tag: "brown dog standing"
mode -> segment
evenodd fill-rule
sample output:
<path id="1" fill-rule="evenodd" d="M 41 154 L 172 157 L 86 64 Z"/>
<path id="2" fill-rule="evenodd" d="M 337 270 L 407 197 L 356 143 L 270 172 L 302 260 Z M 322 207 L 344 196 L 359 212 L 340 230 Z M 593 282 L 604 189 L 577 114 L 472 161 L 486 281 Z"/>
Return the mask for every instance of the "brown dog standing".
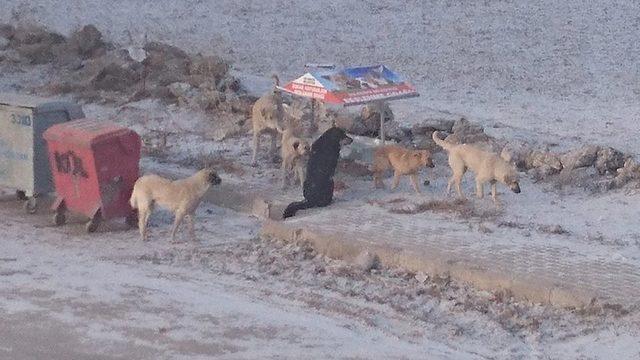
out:
<path id="1" fill-rule="evenodd" d="M 183 219 L 187 217 L 189 226 L 189 230 L 192 240 L 195 240 L 194 220 L 195 212 L 202 199 L 211 186 L 220 184 L 221 180 L 214 170 L 204 169 L 187 178 L 173 181 L 153 174 L 142 176 L 136 182 L 130 200 L 131 207 L 138 210 L 139 226 L 140 235 L 143 241 L 148 239 L 147 224 L 150 216 L 155 206 L 157 205 L 170 211 L 174 214 L 175 218 L 171 234 L 172 241 L 175 241 L 176 233 Z"/>
<path id="2" fill-rule="evenodd" d="M 418 193 L 420 193 L 417 176 L 419 169 L 425 167 L 434 167 L 430 152 L 426 150 L 410 150 L 397 145 L 390 145 L 381 147 L 375 151 L 372 170 L 373 172 L 374 185 L 377 187 L 385 187 L 381 177 L 382 173 L 391 167 L 394 171 L 394 176 L 392 189 L 395 189 L 399 183 L 400 176 L 407 175 L 410 177 L 414 190 Z"/>

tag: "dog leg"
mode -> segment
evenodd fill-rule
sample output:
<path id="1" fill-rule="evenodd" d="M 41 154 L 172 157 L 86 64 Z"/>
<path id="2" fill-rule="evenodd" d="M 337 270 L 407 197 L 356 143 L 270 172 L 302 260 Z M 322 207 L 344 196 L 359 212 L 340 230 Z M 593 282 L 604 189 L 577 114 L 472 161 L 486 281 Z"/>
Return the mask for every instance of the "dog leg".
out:
<path id="1" fill-rule="evenodd" d="M 176 210 L 174 222 L 171 233 L 171 242 L 175 243 L 176 241 L 176 234 L 179 227 L 185 216 L 185 212 L 181 210 L 178 210 L 177 212 Z"/>
<path id="2" fill-rule="evenodd" d="M 270 155 L 270 156 L 275 162 L 277 151 L 277 135 L 271 133 Z"/>
<path id="3" fill-rule="evenodd" d="M 419 188 L 418 183 L 417 174 L 411 174 L 410 177 L 410 179 L 412 183 L 413 187 L 417 194 L 421 194 L 421 192 Z"/>
<path id="4" fill-rule="evenodd" d="M 149 211 L 140 209 L 139 212 L 138 223 L 141 240 L 144 241 L 148 240 L 147 233 L 147 227 L 149 216 Z"/>
<path id="5" fill-rule="evenodd" d="M 461 178 L 456 177 L 454 180 L 456 188 L 456 190 L 458 195 L 461 199 L 465 199 L 465 197 L 461 189 L 461 184 L 462 178 L 460 177 Z"/>
<path id="6" fill-rule="evenodd" d="M 484 196 L 484 191 L 483 182 L 480 180 L 476 180 L 476 196 L 480 199 L 482 199 Z"/>
<path id="7" fill-rule="evenodd" d="M 257 153 L 259 148 L 260 142 L 260 134 L 254 130 L 253 141 L 253 145 L 252 143 L 253 148 L 252 165 L 253 166 L 257 165 Z"/>
<path id="8" fill-rule="evenodd" d="M 453 185 L 455 180 L 453 176 L 448 180 L 448 182 L 446 191 L 447 193 L 447 195 L 449 195 L 451 194 L 451 190 L 452 186 Z"/>
<path id="9" fill-rule="evenodd" d="M 501 204 L 497 198 L 497 183 L 494 182 L 492 185 L 491 192 L 492 190 L 492 197 L 494 204 L 499 205 Z"/>
<path id="10" fill-rule="evenodd" d="M 283 157 L 282 162 L 281 168 L 281 172 L 282 180 L 281 178 L 282 185 L 282 189 L 286 189 L 286 188 L 288 184 L 288 169 L 287 162 L 285 157 Z"/>
<path id="11" fill-rule="evenodd" d="M 396 172 L 394 172 L 393 182 L 392 185 L 391 189 L 394 190 L 396 189 L 399 184 L 400 177 L 400 173 Z"/>
<path id="12" fill-rule="evenodd" d="M 297 169 L 297 173 L 299 181 L 299 184 L 303 190 L 304 188 L 305 174 L 305 170 L 302 166 L 298 166 Z"/>
<path id="13" fill-rule="evenodd" d="M 194 222 L 195 222 L 194 218 L 195 214 L 188 214 L 187 217 L 189 232 L 190 237 L 192 241 L 193 242 L 197 242 L 197 239 L 195 231 L 195 226 Z"/>

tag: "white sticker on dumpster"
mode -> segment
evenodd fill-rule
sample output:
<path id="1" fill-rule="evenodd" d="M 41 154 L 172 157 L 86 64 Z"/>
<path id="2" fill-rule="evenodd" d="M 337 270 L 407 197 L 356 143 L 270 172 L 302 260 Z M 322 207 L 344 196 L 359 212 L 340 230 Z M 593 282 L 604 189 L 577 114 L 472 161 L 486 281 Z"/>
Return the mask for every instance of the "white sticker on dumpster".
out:
<path id="1" fill-rule="evenodd" d="M 31 109 L 2 105 L 0 105 L 0 186 L 24 190 L 31 194 L 33 188 L 33 155 L 34 149 L 32 119 L 32 114 Z"/>

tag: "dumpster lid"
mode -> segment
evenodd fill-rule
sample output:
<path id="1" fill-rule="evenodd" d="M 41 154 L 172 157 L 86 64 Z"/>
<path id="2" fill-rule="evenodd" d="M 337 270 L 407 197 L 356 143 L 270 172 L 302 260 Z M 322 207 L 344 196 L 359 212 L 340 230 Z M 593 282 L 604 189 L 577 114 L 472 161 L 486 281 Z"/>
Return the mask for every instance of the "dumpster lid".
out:
<path id="1" fill-rule="evenodd" d="M 69 142 L 88 147 L 115 138 L 135 132 L 130 129 L 109 121 L 101 121 L 93 119 L 80 119 L 54 125 L 44 132 L 43 137 L 48 141 L 60 141 Z"/>
<path id="2" fill-rule="evenodd" d="M 56 101 L 40 97 L 14 93 L 0 93 L 0 105 L 3 105 L 33 109 L 34 113 L 40 113 L 57 112 L 59 111 L 68 113 L 71 119 L 76 118 L 84 117 L 81 106 L 70 102 L 62 101 Z"/>
<path id="3" fill-rule="evenodd" d="M 30 108 L 34 108 L 45 103 L 53 102 L 48 99 L 30 95 L 19 94 L 15 93 L 0 93 L 0 105 L 6 105 L 19 107 Z"/>

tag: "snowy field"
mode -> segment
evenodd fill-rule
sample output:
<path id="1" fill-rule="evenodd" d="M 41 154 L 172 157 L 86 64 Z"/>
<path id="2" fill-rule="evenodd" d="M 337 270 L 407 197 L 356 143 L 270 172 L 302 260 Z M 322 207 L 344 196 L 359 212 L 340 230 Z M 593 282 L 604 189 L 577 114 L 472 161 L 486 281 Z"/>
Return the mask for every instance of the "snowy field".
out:
<path id="1" fill-rule="evenodd" d="M 209 205 L 201 209 L 197 226 L 201 241 L 197 243 L 170 244 L 167 240 L 171 218 L 166 214 L 154 217 L 151 230 L 155 239 L 142 244 L 134 231 L 124 232 L 118 221 L 111 222 L 98 234 L 84 235 L 82 223 L 72 220 L 70 225 L 56 229 L 48 225 L 49 216 L 39 215 L 25 223 L 18 204 L 4 196 L 0 205 L 0 228 L 4 230 L 0 270 L 0 358 L 17 360 L 38 359 L 283 359 L 344 359 L 487 359 L 542 358 L 546 359 L 601 358 L 631 359 L 639 355 L 637 344 L 637 315 L 623 315 L 615 311 L 575 313 L 538 305 L 519 304 L 497 294 L 476 291 L 444 279 L 417 279 L 399 269 L 381 269 L 369 274 L 344 262 L 331 260 L 307 248 L 257 240 L 258 220 Z"/>
<path id="2" fill-rule="evenodd" d="M 39 217 L 25 222 L 16 204 L 1 202 L 0 229 L 6 233 L 0 261 L 0 358 L 22 359 L 43 358 L 95 358 L 96 351 L 108 358 L 174 359 L 235 358 L 410 358 L 475 359 L 639 359 L 640 312 L 578 312 L 496 299 L 495 295 L 432 279 L 423 284 L 399 269 L 384 269 L 368 274 L 300 247 L 257 240 L 258 220 L 209 205 L 200 211 L 202 244 L 170 245 L 165 238 L 170 218 L 165 214 L 155 220 L 157 239 L 146 245 L 139 242 L 134 232 L 114 231 L 87 236 L 73 226 L 56 230 L 45 226 L 49 218 Z M 640 45 L 640 3 L 631 1 L 556 2 L 490 1 L 469 3 L 452 1 L 263 1 L 21 0 L 0 4 L 0 23 L 35 23 L 66 34 L 84 24 L 95 24 L 108 40 L 123 45 L 143 45 L 144 39 L 168 42 L 188 51 L 218 54 L 233 62 L 233 71 L 252 92 L 260 93 L 269 86 L 272 72 L 287 80 L 298 76 L 306 62 L 328 62 L 345 65 L 384 63 L 407 77 L 419 90 L 421 97 L 392 103 L 397 120 L 406 126 L 429 117 L 465 116 L 484 125 L 487 133 L 498 138 L 523 140 L 559 151 L 590 143 L 612 146 L 632 155 L 640 156 Z M 443 232 L 470 232 L 476 239 L 507 247 L 529 242 L 557 242 L 579 253 L 637 266 L 640 262 L 640 230 L 637 225 L 640 191 L 628 188 L 597 194 L 572 186 L 561 188 L 524 179 L 522 195 L 502 194 L 508 211 L 491 222 L 478 224 L 442 214 L 433 221 L 448 220 Z M 183 165 L 195 165 L 192 160 L 213 153 L 238 163 L 222 177 L 278 187 L 276 166 L 249 168 L 249 136 L 217 142 L 202 137 L 212 122 L 205 113 L 146 100 L 127 104 L 82 104 L 87 116 L 115 120 L 145 134 L 152 128 L 177 132 L 167 158 Z M 30 91 L 55 78 L 49 65 L 4 68 L 0 76 L 0 91 Z M 382 191 L 368 192 L 369 181 L 337 175 L 351 186 L 340 200 L 358 200 L 366 208 L 366 199 L 395 197 Z M 424 198 L 441 198 L 448 172 L 444 157 L 438 154 L 435 169 L 424 174 L 433 181 Z M 543 232 L 558 226 L 562 234 Z M 410 195 L 407 183 L 398 191 Z M 468 194 L 473 191 L 470 181 L 464 185 Z"/>
<path id="3" fill-rule="evenodd" d="M 405 124 L 420 120 L 435 110 L 464 115 L 488 125 L 493 135 L 572 145 L 584 142 L 604 143 L 632 154 L 640 154 L 640 143 L 637 138 L 640 127 L 640 48 L 636 42 L 640 33 L 640 3 L 633 1 L 542 1 L 534 3 L 513 0 L 473 2 L 443 1 L 304 1 L 290 2 L 277 0 L 223 1 L 187 0 L 183 1 L 101 0 L 72 1 L 30 0 L 10 2 L 0 10 L 0 21 L 21 21 L 41 24 L 66 34 L 84 24 L 95 24 L 110 40 L 125 44 L 141 45 L 145 39 L 165 41 L 193 51 L 220 54 L 233 61 L 235 69 L 246 75 L 266 79 L 275 71 L 284 79 L 297 78 L 307 62 L 328 62 L 344 65 L 384 63 L 403 74 L 416 85 L 422 97 L 393 103 L 398 119 Z"/>

